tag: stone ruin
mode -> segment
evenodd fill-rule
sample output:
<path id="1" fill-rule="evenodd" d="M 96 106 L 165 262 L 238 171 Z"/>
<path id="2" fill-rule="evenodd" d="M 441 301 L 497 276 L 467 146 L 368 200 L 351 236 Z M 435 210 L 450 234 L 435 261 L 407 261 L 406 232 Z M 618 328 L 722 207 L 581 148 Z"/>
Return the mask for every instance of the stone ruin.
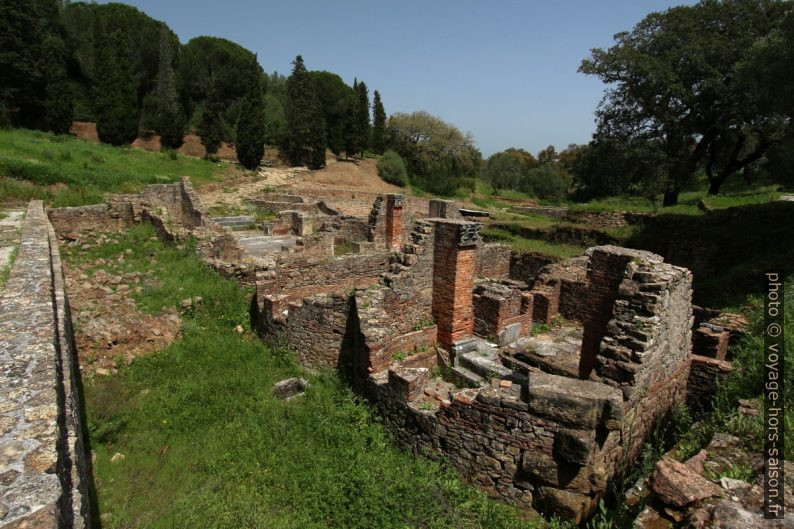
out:
<path id="1" fill-rule="evenodd" d="M 117 195 L 108 205 L 48 210 L 49 224 L 43 215 L 28 215 L 24 237 L 45 236 L 50 231 L 62 237 L 86 229 L 122 229 L 138 222 L 152 222 L 163 241 L 173 242 L 185 236 L 196 237 L 197 247 L 209 267 L 256 288 L 251 302 L 251 326 L 265 340 L 286 342 L 306 369 L 336 369 L 358 392 L 370 400 L 403 446 L 435 458 L 445 456 L 467 480 L 519 507 L 530 507 L 580 522 L 593 513 L 608 484 L 636 459 L 655 423 L 687 400 L 704 403 L 718 378 L 731 369 L 724 356 L 732 325 L 691 304 L 692 275 L 687 269 L 665 263 L 659 255 L 613 246 L 592 247 L 580 257 L 559 261 L 540 254 L 514 252 L 504 244 L 485 244 L 480 237 L 481 225 L 450 201 L 425 201 L 399 195 L 374 196 L 368 215 L 342 215 L 339 201 L 271 193 L 255 200 L 275 213 L 274 219 L 253 228 L 232 230 L 225 219 L 213 219 L 204 210 L 188 178 L 175 184 L 152 185 L 139 195 Z M 47 261 L 57 281 L 60 271 L 54 235 L 47 235 Z M 74 371 L 73 361 L 54 360 L 65 376 Z M 14 315 L 0 307 L 0 325 L 8 327 Z M 83 455 L 63 457 L 78 462 L 78 467 L 63 467 L 76 477 Z M 65 420 L 79 425 L 80 418 L 66 409 Z M 63 504 L 74 512 L 83 495 Z M 304 386 L 285 382 L 289 396 Z M 13 274 L 4 298 L 15 293 Z M 342 243 L 352 252 L 338 256 L 337 247 Z M 69 314 L 55 305 L 55 318 Z M 23 469 L 27 448 L 18 455 Z M 16 485 L 2 485 L 4 495 Z"/>

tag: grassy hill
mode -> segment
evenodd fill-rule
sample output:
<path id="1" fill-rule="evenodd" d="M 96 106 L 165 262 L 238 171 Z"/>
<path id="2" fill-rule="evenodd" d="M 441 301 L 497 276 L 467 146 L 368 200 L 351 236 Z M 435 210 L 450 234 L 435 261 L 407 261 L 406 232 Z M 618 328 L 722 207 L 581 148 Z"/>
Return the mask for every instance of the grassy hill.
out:
<path id="1" fill-rule="evenodd" d="M 187 157 L 171 152 L 155 153 L 94 143 L 71 137 L 20 129 L 16 130 L 0 130 L 0 203 L 21 202 L 39 198 L 54 207 L 72 206 L 101 203 L 106 193 L 128 193 L 140 191 L 148 184 L 173 182 L 186 175 L 198 184 L 215 179 L 235 170 L 234 165 L 227 162 L 213 163 L 202 159 Z"/>

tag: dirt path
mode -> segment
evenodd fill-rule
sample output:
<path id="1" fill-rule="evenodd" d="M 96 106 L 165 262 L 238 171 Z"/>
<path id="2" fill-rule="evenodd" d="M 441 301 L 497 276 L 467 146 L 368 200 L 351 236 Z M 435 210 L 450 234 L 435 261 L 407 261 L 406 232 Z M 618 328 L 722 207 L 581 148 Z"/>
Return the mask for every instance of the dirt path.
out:
<path id="1" fill-rule="evenodd" d="M 375 160 L 369 159 L 350 161 L 339 161 L 333 155 L 329 155 L 326 167 L 320 170 L 312 171 L 302 167 L 272 167 L 262 168 L 258 173 L 203 185 L 198 191 L 203 205 L 208 208 L 224 206 L 241 206 L 249 199 L 270 191 L 277 191 L 301 195 L 321 196 L 323 191 L 341 191 L 350 192 L 351 196 L 357 193 L 373 194 L 401 192 L 401 188 L 385 182 L 378 176 Z M 369 199 L 368 207 L 372 205 Z"/>

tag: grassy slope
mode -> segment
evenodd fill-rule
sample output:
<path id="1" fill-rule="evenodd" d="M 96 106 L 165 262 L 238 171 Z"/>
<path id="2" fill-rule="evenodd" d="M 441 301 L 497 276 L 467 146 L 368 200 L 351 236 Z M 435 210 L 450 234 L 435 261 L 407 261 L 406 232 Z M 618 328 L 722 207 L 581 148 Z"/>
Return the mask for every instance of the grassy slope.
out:
<path id="1" fill-rule="evenodd" d="M 191 176 L 196 184 L 212 179 L 225 170 L 227 164 L 214 164 L 204 160 L 168 153 L 154 153 L 128 148 L 119 148 L 76 139 L 68 136 L 58 136 L 42 132 L 18 129 L 14 130 L 0 130 L 0 202 L 21 201 L 40 199 L 55 207 L 101 203 L 105 193 L 138 192 L 148 184 L 173 182 L 183 175 Z"/>
<path id="2" fill-rule="evenodd" d="M 286 351 L 271 351 L 249 333 L 237 334 L 233 327 L 246 324 L 249 293 L 205 267 L 190 249 L 169 249 L 150 239 L 154 232 L 147 226 L 138 226 L 123 236 L 119 244 L 93 248 L 88 255 L 67 254 L 67 262 L 117 255 L 126 248 L 137 249 L 121 266 L 142 271 L 156 258 L 159 287 L 142 291 L 136 300 L 144 310 L 156 311 L 198 294 L 205 301 L 184 318 L 184 337 L 166 350 L 138 360 L 111 378 L 99 378 L 86 383 L 86 399 L 99 500 L 105 527 L 263 527 L 276 528 L 363 527 L 515 528 L 541 525 L 520 520 L 512 509 L 490 500 L 475 488 L 463 485 L 449 467 L 399 451 L 375 416 L 332 372 L 308 376 L 311 385 L 306 395 L 289 402 L 275 400 L 270 391 L 274 381 L 303 373 Z M 125 455 L 124 461 L 110 462 L 116 452 Z"/>

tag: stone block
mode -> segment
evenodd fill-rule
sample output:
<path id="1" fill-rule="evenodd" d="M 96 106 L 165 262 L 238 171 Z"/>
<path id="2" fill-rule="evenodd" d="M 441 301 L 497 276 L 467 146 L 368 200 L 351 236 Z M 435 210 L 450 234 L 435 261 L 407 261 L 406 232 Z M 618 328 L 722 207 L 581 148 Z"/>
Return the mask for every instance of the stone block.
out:
<path id="1" fill-rule="evenodd" d="M 521 323 L 515 323 L 505 327 L 504 330 L 499 333 L 498 340 L 498 346 L 505 346 L 511 344 L 515 342 L 520 338 L 521 334 Z"/>

